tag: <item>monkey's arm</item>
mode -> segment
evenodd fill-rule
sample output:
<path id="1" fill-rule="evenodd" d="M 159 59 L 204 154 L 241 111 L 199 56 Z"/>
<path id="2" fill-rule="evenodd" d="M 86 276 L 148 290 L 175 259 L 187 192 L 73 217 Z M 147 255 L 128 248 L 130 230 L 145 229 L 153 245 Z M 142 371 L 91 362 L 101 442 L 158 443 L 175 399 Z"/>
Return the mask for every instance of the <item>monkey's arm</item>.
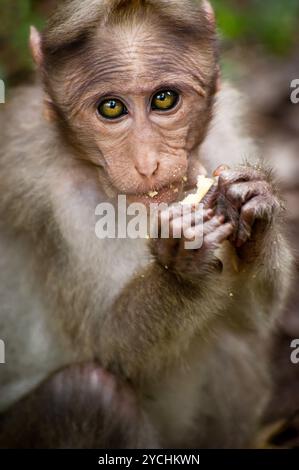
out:
<path id="1" fill-rule="evenodd" d="M 273 221 L 264 235 L 263 239 L 253 237 L 244 250 L 239 250 L 240 256 L 244 259 L 250 260 L 245 262 L 252 281 L 253 289 L 258 300 L 263 306 L 263 310 L 274 318 L 276 314 L 280 312 L 288 295 L 292 279 L 293 263 L 293 257 L 286 238 L 283 227 L 279 221 Z M 260 250 L 256 258 L 252 261 L 251 257 L 254 250 L 254 243 L 260 243 Z"/>
<path id="2" fill-rule="evenodd" d="M 199 250 L 187 250 L 183 248 L 184 239 L 176 240 L 157 240 L 152 247 L 156 260 L 144 271 L 134 278 L 121 293 L 108 313 L 102 326 L 100 338 L 100 356 L 103 366 L 133 380 L 137 379 L 144 374 L 144 363 L 148 364 L 145 370 L 149 377 L 154 373 L 159 375 L 159 370 L 180 357 L 183 351 L 188 349 L 190 342 L 196 333 L 205 335 L 212 321 L 215 320 L 229 301 L 229 293 L 234 281 L 222 275 L 219 263 L 214 253 L 217 246 L 231 234 L 231 225 L 223 223 L 223 218 L 213 217 L 204 223 L 204 242 Z M 181 219 L 174 219 L 173 223 L 180 223 Z M 215 290 L 215 285 L 221 286 Z M 178 243 L 174 248 L 173 243 Z M 165 268 L 166 260 L 168 264 Z"/>
<path id="3" fill-rule="evenodd" d="M 286 297 L 290 283 L 293 264 L 293 257 L 285 236 L 284 205 L 270 171 L 261 165 L 250 166 L 244 165 L 235 170 L 226 171 L 221 174 L 219 180 L 219 189 L 222 206 L 228 210 L 228 218 L 234 227 L 234 233 L 231 239 L 235 246 L 241 262 L 241 270 L 246 273 L 248 286 L 252 286 L 255 296 L 269 314 L 280 310 Z"/>

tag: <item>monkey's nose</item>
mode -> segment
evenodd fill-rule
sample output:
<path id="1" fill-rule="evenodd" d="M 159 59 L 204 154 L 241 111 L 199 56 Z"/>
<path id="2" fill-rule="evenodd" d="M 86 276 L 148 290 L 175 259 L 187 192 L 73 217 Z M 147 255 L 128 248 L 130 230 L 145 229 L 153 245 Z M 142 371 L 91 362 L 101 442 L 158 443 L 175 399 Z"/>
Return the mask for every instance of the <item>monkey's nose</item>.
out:
<path id="1" fill-rule="evenodd" d="M 149 178 L 153 176 L 157 173 L 160 164 L 159 162 L 155 160 L 155 161 L 142 162 L 141 164 L 136 164 L 135 167 L 137 171 L 140 175 L 144 177 Z"/>

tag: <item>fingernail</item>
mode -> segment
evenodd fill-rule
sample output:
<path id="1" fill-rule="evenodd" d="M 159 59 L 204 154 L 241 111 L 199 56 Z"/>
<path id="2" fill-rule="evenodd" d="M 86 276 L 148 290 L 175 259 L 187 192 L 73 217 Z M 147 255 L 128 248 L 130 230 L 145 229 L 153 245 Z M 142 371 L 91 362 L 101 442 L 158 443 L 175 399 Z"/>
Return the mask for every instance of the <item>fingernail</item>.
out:
<path id="1" fill-rule="evenodd" d="M 215 177 L 219 176 L 225 171 L 229 170 L 229 167 L 230 166 L 222 164 L 224 165 L 220 165 L 213 173 L 214 178 Z"/>

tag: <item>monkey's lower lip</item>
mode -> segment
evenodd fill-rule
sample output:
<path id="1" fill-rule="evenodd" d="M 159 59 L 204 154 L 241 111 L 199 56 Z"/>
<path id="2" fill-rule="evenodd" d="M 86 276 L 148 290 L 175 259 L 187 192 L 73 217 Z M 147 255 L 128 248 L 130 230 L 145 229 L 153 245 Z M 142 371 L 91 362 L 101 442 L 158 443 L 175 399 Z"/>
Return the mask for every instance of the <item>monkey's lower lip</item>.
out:
<path id="1" fill-rule="evenodd" d="M 133 202 L 143 203 L 147 206 L 151 204 L 159 204 L 163 203 L 170 204 L 175 202 L 181 199 L 183 195 L 183 189 L 182 184 L 178 185 L 175 185 L 168 187 L 163 188 L 158 191 L 154 191 L 144 194 L 128 195 L 127 198 L 130 203 Z"/>

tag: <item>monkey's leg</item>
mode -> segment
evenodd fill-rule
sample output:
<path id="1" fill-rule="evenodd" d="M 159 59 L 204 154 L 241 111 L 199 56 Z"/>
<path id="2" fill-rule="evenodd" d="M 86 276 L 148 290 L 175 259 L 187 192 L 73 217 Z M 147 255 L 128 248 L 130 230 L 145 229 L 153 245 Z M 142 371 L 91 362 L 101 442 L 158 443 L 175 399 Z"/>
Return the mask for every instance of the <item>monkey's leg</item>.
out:
<path id="1" fill-rule="evenodd" d="M 136 397 L 131 389 L 125 384 L 120 382 L 111 374 L 105 371 L 96 364 L 88 364 L 71 366 L 55 374 L 28 396 L 14 406 L 0 417 L 0 448 L 135 448 L 155 445 L 150 429 L 138 408 Z"/>

